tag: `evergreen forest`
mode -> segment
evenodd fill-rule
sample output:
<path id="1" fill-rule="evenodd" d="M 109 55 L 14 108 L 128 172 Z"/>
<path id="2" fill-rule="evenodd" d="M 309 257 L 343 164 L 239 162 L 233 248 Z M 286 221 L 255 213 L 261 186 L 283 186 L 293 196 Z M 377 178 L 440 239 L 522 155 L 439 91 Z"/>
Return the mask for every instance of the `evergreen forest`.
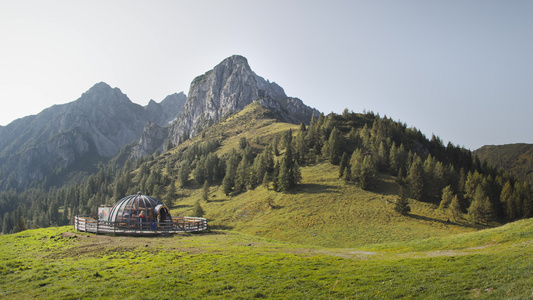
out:
<path id="1" fill-rule="evenodd" d="M 158 152 L 135 160 L 127 159 L 126 150 L 99 167 L 99 171 L 73 184 L 62 186 L 49 186 L 37 183 L 27 189 L 12 188 L 0 192 L 0 222 L 3 235 L 28 229 L 72 224 L 75 215 L 96 215 L 98 205 L 111 204 L 125 196 L 141 192 L 162 200 L 171 208 L 178 203 L 184 188 L 203 190 L 202 201 L 208 201 L 208 188 L 218 187 L 230 198 L 260 186 L 282 193 L 292 193 L 302 179 L 301 168 L 326 162 L 334 166 L 340 181 L 367 191 L 379 193 L 380 174 L 392 175 L 400 188 L 397 206 L 398 214 L 409 214 L 408 198 L 430 204 L 449 213 L 451 222 L 464 215 L 474 224 L 500 224 L 533 216 L 533 195 L 531 185 L 480 160 L 470 151 L 450 143 L 444 145 L 441 139 L 434 135 L 429 139 L 417 129 L 372 112 L 356 113 L 346 110 L 341 114 L 321 114 L 309 123 L 291 127 L 287 130 L 261 132 L 247 131 L 248 123 L 280 124 L 259 104 L 252 104 L 243 111 L 218 122 L 198 135 L 175 146 L 169 143 L 165 152 Z M 204 214 L 199 202 L 193 214 Z"/>

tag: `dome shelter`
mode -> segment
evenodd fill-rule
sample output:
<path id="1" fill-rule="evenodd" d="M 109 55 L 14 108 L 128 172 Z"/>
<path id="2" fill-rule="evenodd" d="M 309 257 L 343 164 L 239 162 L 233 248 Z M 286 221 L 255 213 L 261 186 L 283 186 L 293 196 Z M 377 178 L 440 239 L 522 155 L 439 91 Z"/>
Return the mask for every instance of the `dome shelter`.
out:
<path id="1" fill-rule="evenodd" d="M 108 220 L 106 221 L 131 224 L 138 222 L 144 222 L 151 223 L 155 221 L 160 223 L 172 220 L 172 218 L 167 207 L 162 202 L 155 198 L 137 193 L 139 194 L 125 197 L 119 200 L 113 207 L 109 213 Z"/>
<path id="2" fill-rule="evenodd" d="M 75 230 L 96 233 L 113 233 L 137 235 L 150 234 L 170 233 L 202 231 L 207 229 L 207 222 L 205 218 L 185 217 L 172 217 L 167 206 L 157 199 L 146 195 L 142 195 L 140 191 L 138 194 L 125 197 L 119 200 L 112 206 L 100 206 L 98 212 L 98 217 L 86 216 L 75 216 Z"/>

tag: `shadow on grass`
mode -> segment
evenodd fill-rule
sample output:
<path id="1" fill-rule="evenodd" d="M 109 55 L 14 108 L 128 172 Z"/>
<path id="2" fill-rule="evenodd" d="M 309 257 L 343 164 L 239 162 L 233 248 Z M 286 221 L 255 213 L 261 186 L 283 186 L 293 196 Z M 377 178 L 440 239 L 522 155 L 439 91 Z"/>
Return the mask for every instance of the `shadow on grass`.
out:
<path id="1" fill-rule="evenodd" d="M 207 202 L 210 203 L 214 203 L 225 202 L 229 200 L 230 199 L 208 199 Z"/>
<path id="2" fill-rule="evenodd" d="M 321 193 L 332 193 L 337 191 L 338 187 L 332 185 L 320 184 L 299 184 L 291 193 L 297 194 L 298 193 L 318 194 Z"/>
<path id="3" fill-rule="evenodd" d="M 215 225 L 210 225 L 208 226 L 210 231 L 212 231 L 212 233 L 216 233 L 215 230 L 231 230 L 235 227 L 219 224 Z"/>
<path id="4" fill-rule="evenodd" d="M 176 205 L 171 207 L 173 209 L 191 208 L 193 206 L 191 205 Z"/>
<path id="5" fill-rule="evenodd" d="M 389 180 L 383 180 L 383 178 L 380 178 L 372 191 L 384 195 L 398 195 L 399 190 L 399 186 L 396 182 Z"/>
<path id="6" fill-rule="evenodd" d="M 423 221 L 427 221 L 440 223 L 446 225 L 444 226 L 452 225 L 470 228 L 475 229 L 483 229 L 488 227 L 479 226 L 478 224 L 472 224 L 463 222 L 459 223 L 460 222 L 446 221 L 442 220 L 414 214 L 408 214 L 409 217 L 419 220 Z"/>

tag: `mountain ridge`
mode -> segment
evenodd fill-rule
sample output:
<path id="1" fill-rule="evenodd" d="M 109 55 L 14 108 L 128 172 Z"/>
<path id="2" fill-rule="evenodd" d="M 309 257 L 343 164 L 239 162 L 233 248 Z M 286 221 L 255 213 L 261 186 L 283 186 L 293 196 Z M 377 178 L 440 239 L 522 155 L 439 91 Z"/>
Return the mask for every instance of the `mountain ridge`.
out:
<path id="1" fill-rule="evenodd" d="M 99 82 L 86 91 L 76 100 L 65 104 L 55 105 L 45 109 L 38 114 L 18 119 L 3 127 L 0 134 L 0 186 L 23 187 L 33 184 L 40 184 L 46 179 L 68 175 L 61 172 L 75 164 L 77 160 L 87 160 L 86 166 L 106 160 L 115 155 L 126 145 L 139 139 L 147 123 L 151 121 L 150 116 L 145 113 L 146 108 L 133 102 L 118 88 L 113 88 L 106 83 Z M 173 119 L 181 109 L 180 105 L 172 108 L 165 104 L 166 119 Z M 83 170 L 76 170 L 91 172 L 95 170 L 96 166 Z M 176 102 L 169 98 L 166 102 L 171 104 Z M 157 118 L 154 122 L 163 122 Z M 150 106 L 161 106 L 156 103 Z"/>
<path id="2" fill-rule="evenodd" d="M 61 177 L 69 176 L 70 172 L 94 172 L 98 163 L 104 162 L 118 153 L 125 145 L 134 144 L 130 154 L 133 159 L 164 149 L 167 144 L 177 145 L 185 139 L 195 135 L 218 120 L 242 109 L 253 101 L 257 101 L 279 115 L 281 119 L 296 124 L 301 122 L 309 123 L 313 115 L 318 117 L 318 111 L 305 105 L 300 99 L 288 97 L 280 86 L 265 80 L 252 71 L 246 58 L 237 54 L 224 60 L 212 69 L 194 79 L 191 83 L 189 97 L 182 92 L 169 95 L 159 103 L 152 100 L 144 107 L 131 101 L 120 89 L 103 82 L 96 83 L 76 100 L 65 104 L 55 105 L 45 109 L 38 114 L 18 119 L 5 126 L 0 127 L 0 188 L 17 187 L 23 188 L 35 184 L 55 185 L 59 184 Z M 69 167 L 76 165 L 78 160 L 84 160 L 82 169 Z"/>
<path id="3" fill-rule="evenodd" d="M 521 143 L 511 143 L 513 144 L 495 145 L 486 145 L 474 151 L 474 154 L 478 156 L 481 160 L 486 162 L 496 168 L 501 168 L 518 178 L 526 180 L 531 184 L 533 184 L 533 144 Z"/>
<path id="4" fill-rule="evenodd" d="M 282 118 L 291 123 L 310 122 L 312 115 L 318 116 L 318 110 L 308 107 L 300 99 L 288 97 L 279 85 L 268 82 L 253 72 L 244 56 L 234 55 L 224 60 L 212 69 L 194 79 L 191 83 L 187 100 L 182 111 L 173 125 L 171 131 L 172 142 L 176 145 L 184 140 L 193 136 L 220 119 L 242 109 L 253 101 L 257 101 L 274 112 L 279 114 Z M 295 116 L 290 113 L 298 110 L 301 112 Z M 285 108 L 281 105 L 285 101 Z"/>

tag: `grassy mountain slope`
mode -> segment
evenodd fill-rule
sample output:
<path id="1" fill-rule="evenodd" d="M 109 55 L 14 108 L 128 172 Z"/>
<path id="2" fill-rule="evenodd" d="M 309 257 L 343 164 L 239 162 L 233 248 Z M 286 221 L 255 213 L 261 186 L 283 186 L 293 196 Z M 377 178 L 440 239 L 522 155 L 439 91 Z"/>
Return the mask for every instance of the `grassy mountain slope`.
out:
<path id="1" fill-rule="evenodd" d="M 73 232 L 72 227 L 59 227 L 24 231 L 17 234 L 0 236 L 0 296 L 4 299 L 72 299 L 76 298 L 137 299 L 205 299 L 302 298 L 325 299 L 415 298 L 424 299 L 461 299 L 470 298 L 493 299 L 526 299 L 532 297 L 531 283 L 533 254 L 530 250 L 533 239 L 533 219 L 515 222 L 498 228 L 447 237 L 416 240 L 408 242 L 386 243 L 345 249 L 301 246 L 228 231 L 218 231 L 197 235 L 179 235 L 157 238 L 92 235 Z"/>
<path id="2" fill-rule="evenodd" d="M 430 237 L 440 237 L 474 230 L 466 223 L 449 223 L 447 213 L 437 209 L 434 205 L 411 200 L 412 211 L 409 216 L 401 216 L 393 209 L 398 187 L 391 176 L 382 175 L 378 192 L 365 191 L 353 185 L 346 184 L 337 177 L 339 167 L 326 163 L 316 165 L 302 168 L 303 181 L 292 193 L 284 194 L 260 187 L 234 197 L 229 197 L 216 187 L 211 188 L 208 202 L 200 201 L 210 225 L 216 228 L 226 228 L 249 234 L 290 242 L 331 247 L 351 247 L 384 242 L 405 241 Z M 171 211 L 175 215 L 190 215 L 194 202 L 201 199 L 201 190 L 184 190 L 183 197 Z"/>
<path id="3" fill-rule="evenodd" d="M 202 190 L 191 174 L 188 186 L 178 190 L 179 196 L 170 207 L 172 215 L 191 215 L 195 202 L 199 200 L 212 228 L 232 229 L 244 233 L 295 243 L 333 247 L 351 247 L 388 241 L 393 242 L 432 237 L 438 237 L 471 231 L 475 229 L 469 222 L 450 223 L 450 212 L 438 210 L 437 205 L 411 200 L 412 211 L 409 216 L 401 216 L 393 210 L 399 187 L 392 176 L 381 174 L 377 187 L 370 191 L 366 191 L 352 184 L 347 184 L 338 177 L 339 167 L 326 163 L 319 163 L 301 168 L 302 182 L 289 193 L 279 193 L 261 186 L 257 188 L 235 196 L 227 196 L 220 185 L 210 187 L 208 201 L 202 201 Z M 256 103 L 247 107 L 242 111 L 211 127 L 195 138 L 189 140 L 177 147 L 157 158 L 153 164 L 163 169 L 168 160 L 173 161 L 184 149 L 215 139 L 221 142 L 215 153 L 222 156 L 239 147 L 239 142 L 244 136 L 258 152 L 272 141 L 274 136 L 291 129 L 295 132 L 299 126 L 276 121 L 269 111 Z M 162 199 L 168 204 L 170 199 Z"/>
<path id="4" fill-rule="evenodd" d="M 474 154 L 478 156 L 480 160 L 485 161 L 494 167 L 501 168 L 517 177 L 527 181 L 533 184 L 533 144 L 528 144 L 518 143 L 520 144 L 494 145 L 484 146 L 481 148 L 474 151 Z"/>

